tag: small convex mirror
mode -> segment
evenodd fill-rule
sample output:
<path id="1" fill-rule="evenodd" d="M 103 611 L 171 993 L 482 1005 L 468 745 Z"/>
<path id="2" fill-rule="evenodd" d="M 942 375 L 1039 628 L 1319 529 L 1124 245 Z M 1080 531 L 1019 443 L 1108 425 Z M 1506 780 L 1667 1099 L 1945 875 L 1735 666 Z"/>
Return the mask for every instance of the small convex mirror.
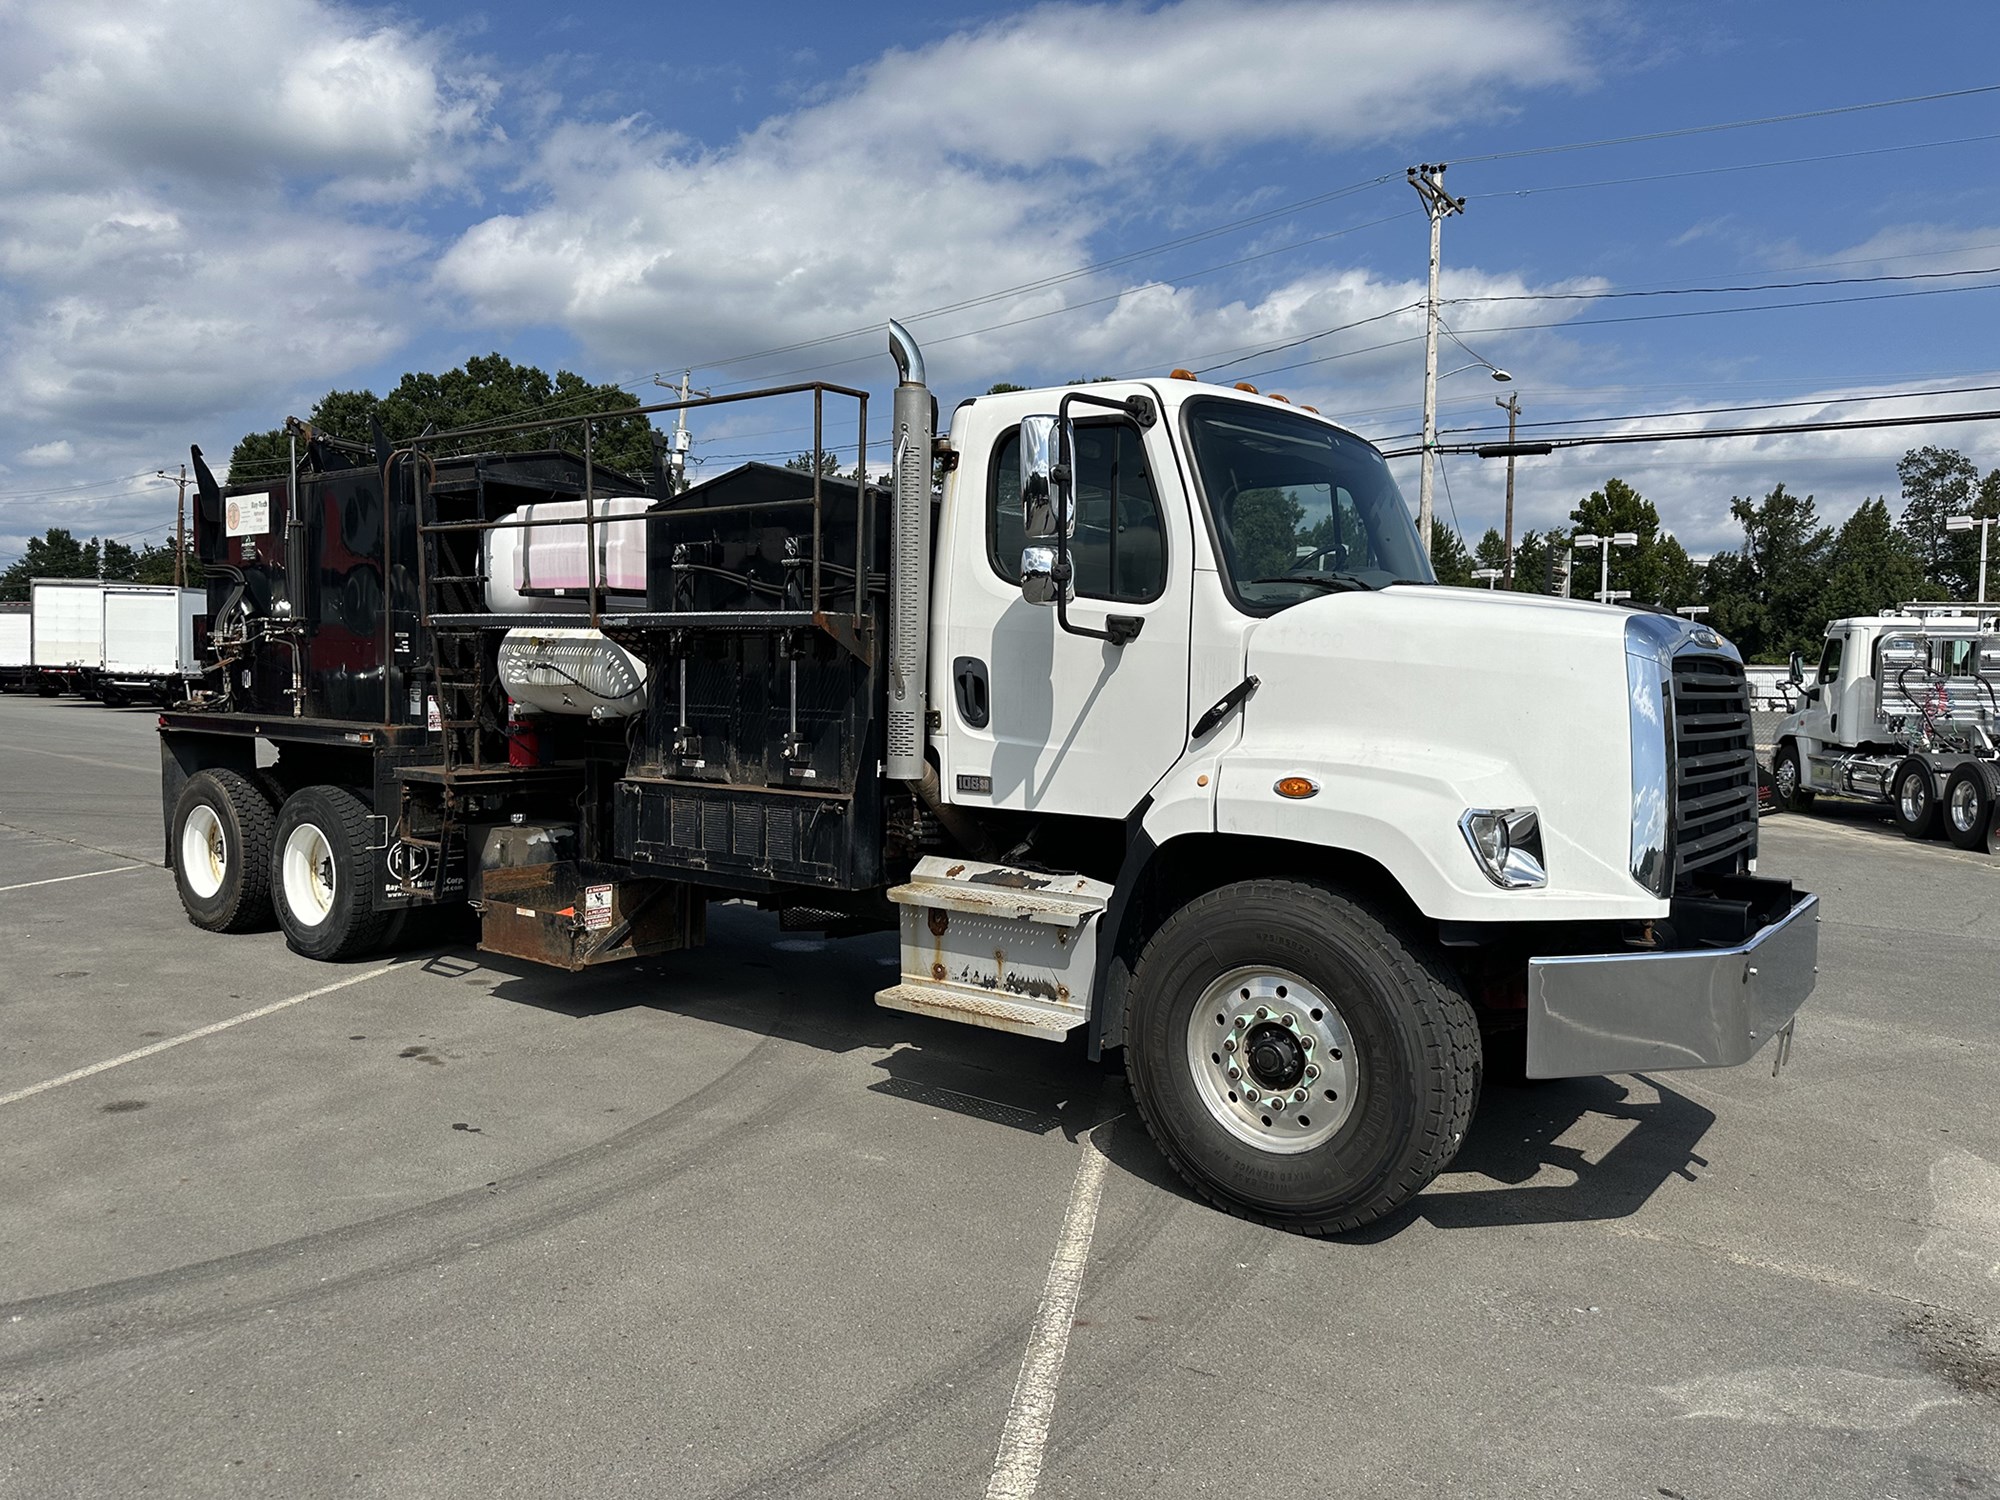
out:
<path id="1" fill-rule="evenodd" d="M 1066 537 L 1074 534 L 1074 519 L 1064 475 L 1058 473 L 1057 454 L 1058 417 L 1051 415 L 1031 415 L 1020 421 L 1019 436 L 1022 515 L 1025 538 L 1031 543 L 1052 540 L 1060 531 Z"/>
<path id="2" fill-rule="evenodd" d="M 1031 545 L 1023 549 L 1021 557 L 1021 588 L 1024 601 L 1034 605 L 1051 605 L 1057 601 L 1057 588 L 1054 578 L 1056 563 L 1056 549 L 1050 545 Z"/>

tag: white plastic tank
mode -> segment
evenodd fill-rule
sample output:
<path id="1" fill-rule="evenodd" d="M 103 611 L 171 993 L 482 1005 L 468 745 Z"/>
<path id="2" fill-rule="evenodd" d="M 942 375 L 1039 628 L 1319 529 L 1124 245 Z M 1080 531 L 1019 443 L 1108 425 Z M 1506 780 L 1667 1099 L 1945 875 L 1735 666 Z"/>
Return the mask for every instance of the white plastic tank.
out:
<path id="1" fill-rule="evenodd" d="M 488 609 L 498 613 L 564 613 L 586 608 L 591 579 L 585 502 L 578 500 L 525 505 L 509 519 L 524 521 L 567 521 L 574 518 L 574 524 L 505 527 L 485 533 L 483 555 Z M 609 593 L 643 597 L 646 590 L 646 523 L 638 518 L 655 503 L 646 496 L 599 497 L 594 503 L 598 586 Z"/>

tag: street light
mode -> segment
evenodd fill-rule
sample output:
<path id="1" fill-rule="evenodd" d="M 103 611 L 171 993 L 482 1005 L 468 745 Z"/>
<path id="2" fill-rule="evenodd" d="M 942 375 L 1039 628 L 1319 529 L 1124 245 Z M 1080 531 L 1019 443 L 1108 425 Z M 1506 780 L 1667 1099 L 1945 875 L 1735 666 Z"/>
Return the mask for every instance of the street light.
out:
<path id="1" fill-rule="evenodd" d="M 1503 575 L 1503 569 L 1497 568 L 1479 568 L 1473 570 L 1471 575 L 1474 580 L 1487 582 L 1490 591 L 1495 589 L 1497 582 Z"/>
<path id="2" fill-rule="evenodd" d="M 1975 518 L 1969 515 L 1947 517 L 1945 522 L 1946 530 L 1954 532 L 1970 531 L 1976 524 L 1980 529 L 1980 570 L 1977 603 L 1983 604 L 1987 602 L 1987 569 L 1989 536 L 1992 528 L 2000 517 Z"/>
<path id="3" fill-rule="evenodd" d="M 1640 539 L 1635 532 L 1620 532 L 1605 536 L 1589 533 L 1578 534 L 1572 538 L 1572 547 L 1597 547 L 1600 552 L 1601 587 L 1595 597 L 1601 602 L 1608 603 L 1631 597 L 1630 591 L 1620 591 L 1615 594 L 1610 590 L 1608 579 L 1609 555 L 1612 547 L 1635 547 Z"/>

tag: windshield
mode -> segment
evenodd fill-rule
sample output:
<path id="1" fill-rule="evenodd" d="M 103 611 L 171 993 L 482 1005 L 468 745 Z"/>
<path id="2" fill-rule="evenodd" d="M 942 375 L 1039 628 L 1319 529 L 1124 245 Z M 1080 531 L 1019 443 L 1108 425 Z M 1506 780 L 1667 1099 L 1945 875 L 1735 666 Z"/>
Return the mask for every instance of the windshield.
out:
<path id="1" fill-rule="evenodd" d="M 1223 570 L 1237 600 L 1254 611 L 1281 608 L 1324 591 L 1383 588 L 1395 582 L 1435 583 L 1404 500 L 1379 453 L 1363 441 L 1302 415 L 1237 401 L 1201 399 L 1185 407 L 1189 443 L 1217 537 Z"/>

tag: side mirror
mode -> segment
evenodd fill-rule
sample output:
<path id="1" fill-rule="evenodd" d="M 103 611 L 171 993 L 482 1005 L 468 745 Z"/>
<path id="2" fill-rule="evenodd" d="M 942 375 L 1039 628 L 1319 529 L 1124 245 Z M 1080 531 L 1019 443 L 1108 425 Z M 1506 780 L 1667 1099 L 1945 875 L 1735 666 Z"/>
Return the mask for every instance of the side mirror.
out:
<path id="1" fill-rule="evenodd" d="M 1057 461 L 1060 419 L 1051 415 L 1031 415 L 1022 420 L 1019 431 L 1022 518 L 1025 538 L 1030 543 L 1050 541 L 1060 533 L 1065 539 L 1074 535 L 1074 514 L 1070 499 L 1069 475 Z"/>
<path id="2" fill-rule="evenodd" d="M 1789 682 L 1795 685 L 1802 684 L 1804 679 L 1804 660 L 1803 655 L 1800 651 L 1794 650 L 1790 653 L 1789 662 Z"/>
<path id="3" fill-rule="evenodd" d="M 1051 605 L 1057 603 L 1058 587 L 1054 578 L 1057 558 L 1055 547 L 1048 545 L 1032 545 L 1024 548 L 1021 557 L 1020 581 L 1024 602 L 1035 605 Z"/>

